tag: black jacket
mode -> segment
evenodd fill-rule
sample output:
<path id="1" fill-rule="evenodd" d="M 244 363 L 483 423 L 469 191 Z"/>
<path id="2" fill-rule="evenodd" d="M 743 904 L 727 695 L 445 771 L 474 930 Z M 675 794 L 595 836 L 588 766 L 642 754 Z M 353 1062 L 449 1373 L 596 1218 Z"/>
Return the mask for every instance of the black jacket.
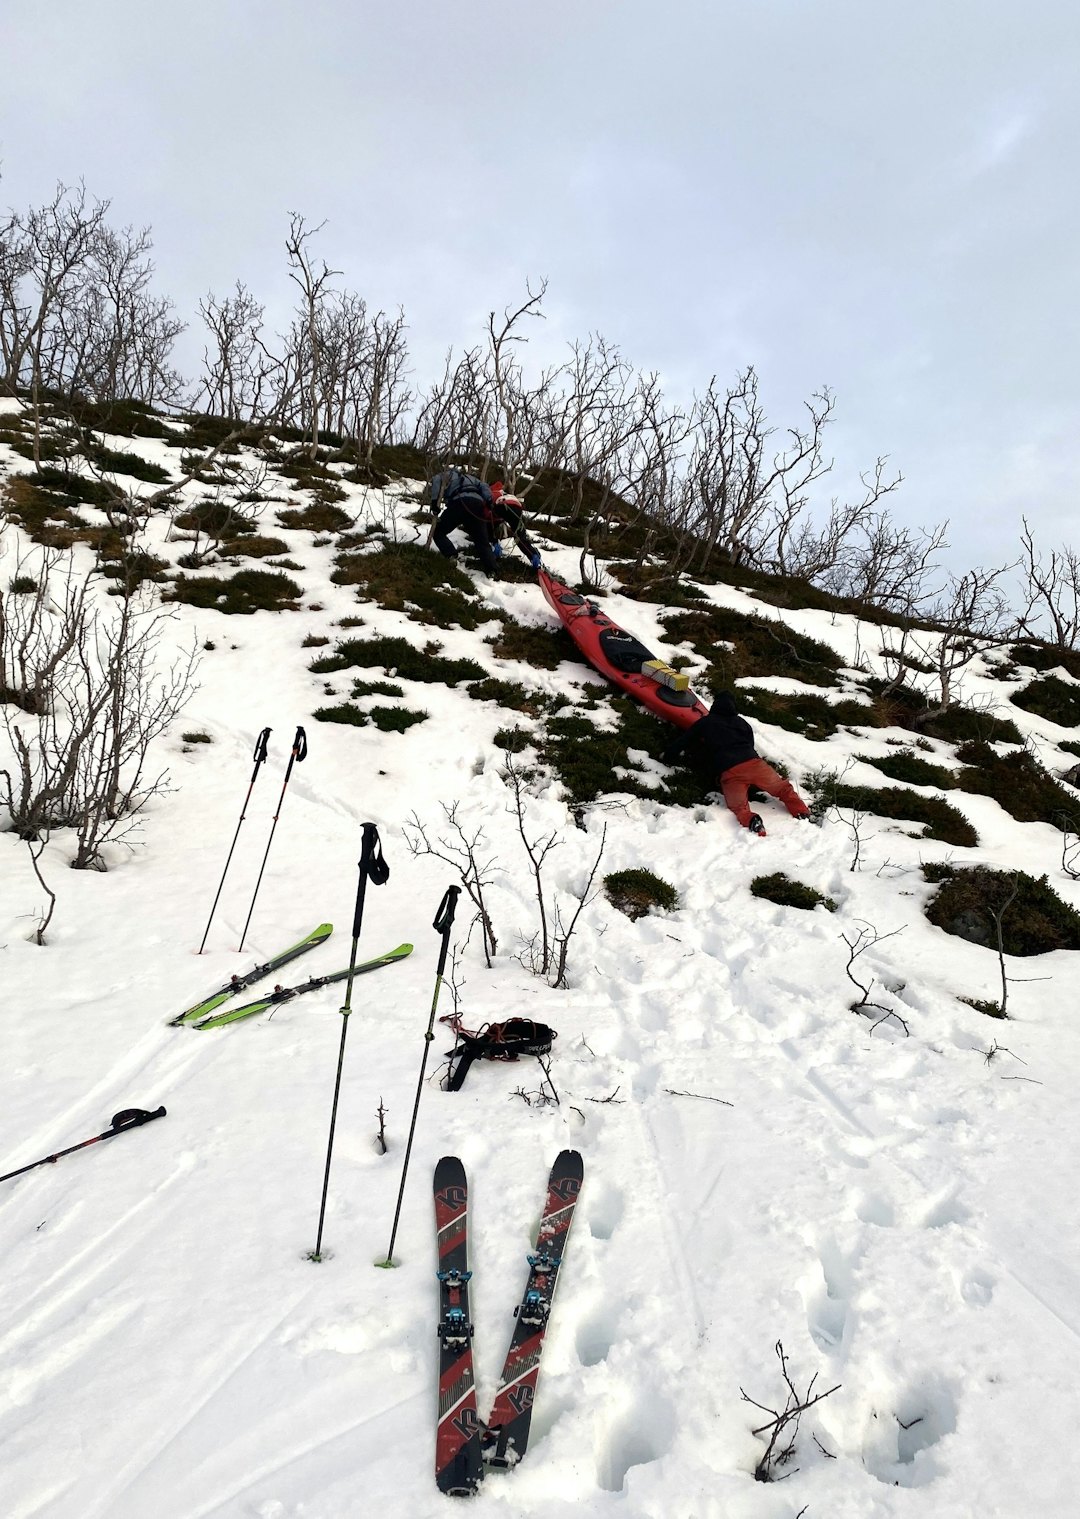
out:
<path id="1" fill-rule="evenodd" d="M 749 722 L 737 715 L 733 699 L 725 692 L 714 699 L 710 712 L 680 734 L 678 738 L 664 750 L 660 757 L 664 763 L 672 763 L 690 745 L 694 746 L 694 760 L 701 759 L 713 773 L 720 774 L 737 765 L 758 757 L 755 749 L 753 731 Z"/>

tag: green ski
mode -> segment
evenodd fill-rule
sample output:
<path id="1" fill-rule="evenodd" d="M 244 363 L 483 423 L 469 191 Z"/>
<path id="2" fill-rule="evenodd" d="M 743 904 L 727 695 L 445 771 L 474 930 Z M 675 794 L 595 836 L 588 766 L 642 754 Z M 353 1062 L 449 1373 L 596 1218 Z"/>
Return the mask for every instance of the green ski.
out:
<path id="1" fill-rule="evenodd" d="M 168 1021 L 169 1027 L 190 1024 L 211 1014 L 213 1010 L 239 992 L 254 984 L 287 963 L 314 948 L 329 938 L 333 931 L 333 924 L 323 923 L 303 939 L 285 951 L 241 976 L 233 976 L 228 983 L 217 991 Z"/>
<path id="2" fill-rule="evenodd" d="M 197 1029 L 203 1030 L 221 1027 L 261 1013 L 274 1006 L 333 983 L 346 980 L 350 973 L 347 968 L 336 973 L 312 978 L 307 982 L 294 987 L 278 987 L 261 999 L 201 1020 L 193 1025 Z M 403 943 L 387 953 L 356 965 L 354 975 L 362 975 L 403 959 L 412 953 L 413 944 Z"/>

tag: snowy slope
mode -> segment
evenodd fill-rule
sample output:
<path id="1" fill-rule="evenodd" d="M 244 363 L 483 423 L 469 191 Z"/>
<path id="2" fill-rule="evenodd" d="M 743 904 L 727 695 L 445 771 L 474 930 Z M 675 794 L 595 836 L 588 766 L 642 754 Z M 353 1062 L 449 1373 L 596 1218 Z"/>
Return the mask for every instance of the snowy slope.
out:
<path id="1" fill-rule="evenodd" d="M 983 837 L 975 851 L 909 839 L 902 824 L 876 823 L 855 873 L 848 827 L 801 828 L 771 806 L 767 841 L 740 831 L 721 805 L 679 810 L 641 799 L 587 812 L 582 832 L 551 784 L 529 801 L 534 830 L 560 829 L 550 876 L 567 891 L 583 883 L 607 824 L 603 871 L 646 865 L 679 886 L 682 907 L 632 923 L 598 897 L 572 944 L 570 990 L 552 991 L 512 957 L 537 912 L 492 738 L 508 714 L 441 685 L 404 686 L 429 719 L 404 735 L 312 722 L 327 683 L 346 697 L 351 679 L 312 675 L 305 635 L 336 636 L 343 615 L 422 645 L 432 632 L 328 582 L 333 550 L 286 531 L 306 609 L 233 618 L 180 606 L 167 634 L 173 649 L 205 644 L 196 697 L 159 749 L 176 787 L 148 812 L 137 851 L 113 850 L 108 874 L 70 872 L 62 836 L 42 864 L 61 899 L 46 948 L 26 939 L 40 895 L 19 840 L 0 834 L 0 950 L 4 1063 L 1 1171 L 101 1131 L 119 1108 L 166 1104 L 167 1119 L 6 1184 L 0 1192 L 0 1512 L 8 1519 L 348 1519 L 370 1513 L 413 1519 L 448 1511 L 433 1482 L 437 1301 L 429 1177 L 440 1154 L 460 1154 L 472 1182 L 473 1300 L 481 1413 L 493 1396 L 551 1159 L 565 1145 L 582 1150 L 586 1177 L 549 1334 L 526 1463 L 486 1481 L 478 1506 L 503 1515 L 755 1519 L 1072 1515 L 1070 1431 L 1080 1410 L 1076 1083 L 1080 1073 L 1076 958 L 1064 952 L 1017 964 L 1009 1024 L 992 1023 L 956 997 L 996 995 L 994 956 L 928 925 L 918 861 L 952 857 L 1024 867 L 1080 907 L 1080 890 L 1059 871 L 1060 837 L 1048 826 L 1016 823 L 989 799 L 949 793 Z M 502 952 L 488 972 L 475 933 L 455 972 L 467 1026 L 519 1012 L 555 1026 L 557 1106 L 538 1104 L 536 1067 L 477 1065 L 459 1094 L 426 1087 L 393 1272 L 374 1269 L 386 1248 L 439 946 L 430 922 L 452 872 L 407 850 L 401 828 L 413 812 L 438 832 L 440 800 L 457 802 L 502 869 L 490 901 Z M 378 823 L 392 876 L 367 894 L 361 956 L 413 940 L 413 958 L 355 983 L 323 1265 L 311 1264 L 339 1031 L 340 986 L 213 1034 L 165 1027 L 166 1019 L 233 972 L 330 918 L 335 938 L 284 975 L 290 982 L 346 964 L 362 821 Z M 759 1409 L 782 1398 L 777 1341 L 799 1388 L 839 1389 L 808 1413 L 784 1482 L 757 1484 Z M 863 957 L 911 1029 L 854 1016 L 841 936 L 863 921 L 900 933 Z M 275 731 L 205 956 L 194 955 L 249 777 L 254 738 L 266 723 Z M 762 726 L 761 748 L 800 773 L 881 744 L 882 731 L 820 743 Z M 307 724 L 311 755 L 294 770 L 245 955 L 234 954 L 297 723 Z M 838 913 L 785 910 L 748 894 L 750 879 L 779 868 L 838 899 Z M 783 616 L 854 663 L 869 641 L 849 618 L 808 611 Z M 477 594 L 522 620 L 551 625 L 537 587 L 480 582 Z M 662 647 L 657 608 L 611 596 L 611 615 Z M 435 632 L 445 654 L 494 662 L 479 630 Z M 396 488 L 353 492 L 353 509 L 392 515 Z M 527 673 L 548 690 L 575 691 L 581 669 Z M 1001 702 L 1009 686 L 974 674 L 965 694 Z M 576 552 L 544 550 L 554 571 L 576 579 Z M 153 548 L 173 561 L 182 549 L 155 518 Z M 1011 708 L 1020 727 L 1048 744 L 1052 726 Z M 388 1109 L 389 1154 L 374 1145 L 380 1099 Z M 719 603 L 781 615 L 720 586 Z M 116 443 L 174 465 L 163 443 Z M 0 576 L 10 577 L 18 535 L 7 527 Z"/>

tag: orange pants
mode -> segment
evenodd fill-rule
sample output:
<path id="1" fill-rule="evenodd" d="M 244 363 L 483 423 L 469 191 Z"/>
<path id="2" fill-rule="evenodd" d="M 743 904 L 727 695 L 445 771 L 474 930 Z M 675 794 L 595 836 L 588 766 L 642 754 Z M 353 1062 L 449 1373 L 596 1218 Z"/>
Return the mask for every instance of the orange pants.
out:
<path id="1" fill-rule="evenodd" d="M 793 816 L 806 816 L 810 810 L 792 785 L 763 760 L 756 758 L 741 763 L 723 772 L 719 780 L 726 804 L 744 827 L 749 826 L 751 814 L 748 798 L 749 787 L 754 786 L 779 799 Z"/>

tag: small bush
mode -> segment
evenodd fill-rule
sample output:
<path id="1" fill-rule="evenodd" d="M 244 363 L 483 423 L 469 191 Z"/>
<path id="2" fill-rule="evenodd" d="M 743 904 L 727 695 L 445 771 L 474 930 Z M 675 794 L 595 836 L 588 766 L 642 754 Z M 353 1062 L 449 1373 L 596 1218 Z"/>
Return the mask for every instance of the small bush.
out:
<path id="1" fill-rule="evenodd" d="M 12 594 L 21 595 L 36 592 L 38 587 L 38 582 L 34 577 L 26 576 L 15 576 L 9 584 L 9 589 Z"/>
<path id="2" fill-rule="evenodd" d="M 193 732 L 185 732 L 181 736 L 183 742 L 189 744 L 208 744 L 213 742 L 212 737 L 206 733 L 201 731 Z"/>
<path id="3" fill-rule="evenodd" d="M 468 694 L 471 699 L 491 701 L 509 710 L 517 711 L 535 717 L 552 705 L 552 699 L 544 693 L 527 687 L 522 683 L 494 678 L 487 678 L 469 686 Z"/>
<path id="4" fill-rule="evenodd" d="M 874 767 L 890 778 L 911 785 L 934 786 L 944 789 L 950 789 L 958 785 L 956 773 L 942 766 L 925 761 L 906 749 L 900 749 L 894 754 L 883 756 L 857 755 L 859 760 Z"/>
<path id="5" fill-rule="evenodd" d="M 582 664 L 588 663 L 564 629 L 524 624 L 505 616 L 502 621 L 502 632 L 485 640 L 499 659 L 520 661 L 541 669 L 554 670 L 564 661 Z"/>
<path id="6" fill-rule="evenodd" d="M 284 573 L 244 569 L 228 578 L 209 576 L 190 578 L 180 574 L 163 595 L 163 600 L 175 601 L 228 614 L 248 615 L 260 610 L 295 610 L 303 594 L 302 588 Z"/>
<path id="7" fill-rule="evenodd" d="M 329 637 L 322 635 L 308 634 L 302 641 L 301 648 L 320 647 L 328 645 L 331 641 Z"/>
<path id="8" fill-rule="evenodd" d="M 1059 949 L 1080 950 L 1080 915 L 1051 889 L 1045 876 L 1037 879 L 1022 872 L 1003 872 L 982 866 L 965 868 L 946 864 L 923 864 L 924 879 L 940 887 L 924 909 L 930 922 L 956 937 L 996 950 L 996 927 L 993 913 L 1005 903 L 1015 884 L 1018 890 L 1015 900 L 1002 912 L 1002 936 L 1004 952 L 1010 955 L 1029 956 Z"/>
<path id="9" fill-rule="evenodd" d="M 302 508 L 279 510 L 276 515 L 281 526 L 290 529 L 306 530 L 316 533 L 338 533 L 346 531 L 353 526 L 353 517 L 341 508 L 329 503 L 312 503 Z"/>
<path id="10" fill-rule="evenodd" d="M 320 707 L 314 711 L 313 716 L 317 721 L 340 723 L 360 727 L 367 726 L 369 722 L 368 716 L 357 707 L 349 703 L 345 703 L 330 707 Z"/>
<path id="11" fill-rule="evenodd" d="M 339 555 L 331 579 L 335 584 L 357 585 L 359 596 L 392 610 L 405 611 L 411 620 L 444 628 L 461 627 L 472 631 L 483 622 L 493 620 L 499 614 L 477 602 L 475 585 L 466 574 L 441 555 L 414 544 L 389 544 L 372 552 Z"/>
<path id="12" fill-rule="evenodd" d="M 835 900 L 820 893 L 813 888 L 791 879 L 782 871 L 754 878 L 750 885 L 751 894 L 780 905 L 810 911 L 820 904 L 830 912 L 835 912 L 837 907 Z"/>
<path id="13" fill-rule="evenodd" d="M 255 535 L 256 523 L 231 502 L 207 498 L 195 503 L 176 516 L 175 525 L 185 532 L 197 532 L 213 540 L 228 542 L 244 535 Z"/>
<path id="14" fill-rule="evenodd" d="M 603 878 L 604 891 L 611 905 L 634 921 L 644 916 L 653 906 L 665 911 L 678 910 L 680 897 L 675 887 L 648 869 L 640 868 L 610 873 Z"/>
<path id="15" fill-rule="evenodd" d="M 533 741 L 532 737 L 526 729 L 519 727 L 511 727 L 498 729 L 494 736 L 494 743 L 497 748 L 505 752 L 516 755 L 524 751 Z"/>
<path id="16" fill-rule="evenodd" d="M 924 694 L 904 685 L 889 687 L 884 681 L 873 679 L 866 682 L 867 689 L 875 695 L 873 722 L 880 726 L 898 726 L 912 732 L 949 742 L 957 743 L 972 739 L 980 739 L 989 742 L 1019 743 L 1023 741 L 1021 733 L 1011 720 L 996 717 L 984 710 L 956 705 L 932 717 Z"/>
<path id="17" fill-rule="evenodd" d="M 904 787 L 875 788 L 834 782 L 827 785 L 823 798 L 825 805 L 849 809 L 881 817 L 922 822 L 925 826 L 918 838 L 935 839 L 961 847 L 974 847 L 980 842 L 975 828 L 957 809 L 939 798 L 926 796 Z"/>
<path id="18" fill-rule="evenodd" d="M 1010 659 L 1014 664 L 1044 672 L 1063 667 L 1075 679 L 1080 679 L 1080 650 L 1064 648 L 1050 644 L 1025 644 L 1012 645 L 1009 651 Z"/>
<path id="19" fill-rule="evenodd" d="M 352 687 L 351 693 L 354 698 L 358 698 L 369 695 L 381 695 L 394 698 L 402 698 L 405 694 L 402 686 L 386 681 L 371 681 L 355 680 Z"/>
<path id="20" fill-rule="evenodd" d="M 485 672 L 479 664 L 469 659 L 454 660 L 418 649 L 402 637 L 378 637 L 368 640 L 346 640 L 338 644 L 335 653 L 315 661 L 309 668 L 316 674 L 334 673 L 347 668 L 381 668 L 404 679 L 454 686 L 464 681 L 484 679 Z"/>
<path id="21" fill-rule="evenodd" d="M 750 718 L 802 734 L 809 739 L 821 741 L 836 733 L 841 726 L 874 726 L 877 720 L 874 708 L 851 699 L 832 702 L 822 696 L 806 693 L 783 695 L 761 688 L 742 687 L 736 692 L 739 711 Z"/>
<path id="22" fill-rule="evenodd" d="M 605 697 L 603 703 L 618 718 L 613 730 L 604 731 L 578 712 L 562 710 L 544 720 L 539 746 L 543 759 L 562 784 L 570 803 L 587 803 L 606 793 L 620 792 L 688 806 L 700 803 L 704 786 L 692 771 L 674 770 L 660 779 L 650 772 L 648 780 L 632 758 L 630 750 L 651 754 L 670 737 L 668 726 L 625 697 Z M 706 785 L 715 783 L 714 776 Z"/>
<path id="23" fill-rule="evenodd" d="M 1069 683 L 1054 675 L 1048 675 L 1032 681 L 1021 690 L 1011 694 L 1010 699 L 1012 703 L 1057 725 L 1064 727 L 1074 727 L 1080 724 L 1080 685 Z"/>
<path id="24" fill-rule="evenodd" d="M 124 474 L 149 483 L 160 484 L 168 484 L 172 477 L 167 470 L 135 453 L 115 451 L 107 448 L 94 449 L 93 461 L 98 468 L 109 473 Z"/>
<path id="25" fill-rule="evenodd" d="M 956 784 L 966 792 L 992 797 L 1014 818 L 1022 822 L 1045 822 L 1064 832 L 1080 832 L 1080 800 L 1057 781 L 1025 749 L 999 755 L 989 744 L 970 742 L 957 749 L 957 757 L 966 765 L 956 779 Z"/>
<path id="26" fill-rule="evenodd" d="M 426 720 L 429 715 L 426 711 L 398 707 L 374 706 L 369 713 L 370 720 L 380 731 L 403 733 L 413 726 Z"/>
<path id="27" fill-rule="evenodd" d="M 836 675 L 843 662 L 838 654 L 825 644 L 795 632 L 780 621 L 741 613 L 727 608 L 711 607 L 706 611 L 683 613 L 664 619 L 666 634 L 674 641 L 689 643 L 699 656 L 711 662 L 707 683 L 715 687 L 730 688 L 741 678 L 754 676 L 791 676 L 809 683 L 828 687 L 836 684 Z M 729 643 L 733 648 L 717 647 Z"/>
<path id="28" fill-rule="evenodd" d="M 285 541 L 275 537 L 256 534 L 239 538 L 230 544 L 230 554 L 244 557 L 267 558 L 277 555 L 286 555 L 289 547 Z M 291 564 L 287 567 L 295 569 L 301 567 Z"/>

